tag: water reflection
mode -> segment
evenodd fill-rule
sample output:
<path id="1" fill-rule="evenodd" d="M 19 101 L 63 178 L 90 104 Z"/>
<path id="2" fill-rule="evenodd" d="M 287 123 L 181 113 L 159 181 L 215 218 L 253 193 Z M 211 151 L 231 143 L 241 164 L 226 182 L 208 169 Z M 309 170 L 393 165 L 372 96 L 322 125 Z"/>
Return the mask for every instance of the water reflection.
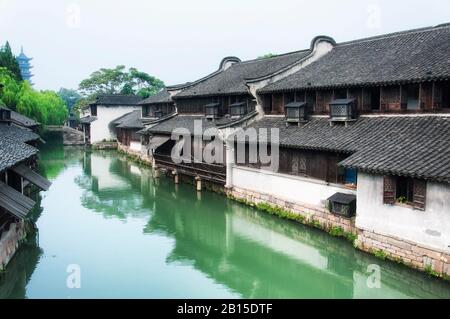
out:
<path id="1" fill-rule="evenodd" d="M 247 298 L 359 298 L 420 297 L 424 298 L 450 296 L 448 286 L 427 278 L 420 274 L 389 263 L 382 263 L 381 289 L 368 289 L 366 284 L 369 274 L 367 266 L 374 263 L 380 264 L 379 260 L 355 250 L 347 243 L 317 231 L 289 222 L 285 222 L 249 208 L 216 198 L 213 194 L 204 193 L 202 201 L 196 201 L 194 192 L 183 187 L 177 192 L 167 192 L 167 186 L 156 188 L 156 209 L 145 230 L 147 233 L 162 232 L 175 238 L 175 246 L 167 259 L 167 263 L 187 263 Z"/>
<path id="2" fill-rule="evenodd" d="M 218 194 L 202 192 L 200 198 L 192 185 L 175 185 L 168 179 L 153 180 L 150 169 L 132 162 L 122 155 L 113 152 L 49 147 L 41 153 L 42 171 L 56 182 L 45 196 L 58 196 L 55 187 L 66 188 L 75 199 L 67 209 L 67 216 L 55 208 L 53 200 L 37 206 L 34 218 L 46 220 L 40 224 L 42 234 L 46 236 L 41 249 L 35 240 L 23 245 L 0 280 L 0 298 L 22 298 L 32 296 L 47 296 L 46 289 L 52 292 L 51 296 L 66 297 L 68 293 L 64 286 L 66 261 L 81 260 L 84 272 L 90 274 L 90 285 L 78 292 L 78 297 L 186 297 L 237 296 L 249 298 L 387 298 L 391 297 L 410 298 L 450 297 L 450 285 L 393 263 L 383 262 L 369 255 L 356 251 L 346 242 L 295 223 L 287 222 L 231 201 Z M 369 289 L 366 284 L 369 274 L 367 267 L 378 263 L 381 267 L 381 289 Z M 44 259 L 44 252 L 56 257 Z M 61 274 L 48 269 L 62 269 Z M 60 226 L 68 219 L 72 224 Z M 77 241 L 72 238 L 78 236 L 84 240 Z"/>

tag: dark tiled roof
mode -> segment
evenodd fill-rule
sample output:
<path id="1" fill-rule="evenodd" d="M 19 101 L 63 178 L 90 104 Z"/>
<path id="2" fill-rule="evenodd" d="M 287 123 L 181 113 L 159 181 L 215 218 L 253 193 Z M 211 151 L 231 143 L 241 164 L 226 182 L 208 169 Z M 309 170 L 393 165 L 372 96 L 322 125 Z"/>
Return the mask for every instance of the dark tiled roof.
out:
<path id="1" fill-rule="evenodd" d="M 202 125 L 203 130 L 210 128 L 215 126 L 214 122 L 207 120 L 204 116 L 200 115 L 190 116 L 192 115 L 177 115 L 152 127 L 147 130 L 150 133 L 155 134 L 171 134 L 174 129 L 179 128 L 183 128 L 188 130 L 192 135 L 194 132 L 194 126 L 196 121 L 200 121 Z"/>
<path id="2" fill-rule="evenodd" d="M 0 134 L 0 171 L 3 171 L 37 154 L 39 150 L 29 145 L 16 140 L 10 137 Z"/>
<path id="3" fill-rule="evenodd" d="M 170 93 L 165 89 L 163 89 L 163 90 L 154 95 L 147 98 L 139 102 L 139 104 L 149 104 L 164 103 L 168 103 L 172 102 L 172 99 Z"/>
<path id="4" fill-rule="evenodd" d="M 330 126 L 328 118 L 314 118 L 302 126 L 286 126 L 285 118 L 276 118 L 266 117 L 254 123 L 249 127 L 262 128 L 279 128 L 280 136 L 280 146 L 310 150 L 331 151 L 349 153 L 349 157 L 340 163 L 342 166 L 355 168 L 373 173 L 401 175 L 435 180 L 450 183 L 450 117 L 438 116 L 380 116 L 378 117 L 361 117 L 355 122 L 347 125 L 337 124 Z"/>
<path id="5" fill-rule="evenodd" d="M 119 120 L 120 124 L 119 122 L 117 126 L 119 128 L 132 128 L 141 129 L 144 127 L 143 122 L 141 116 L 141 110 L 136 110 L 127 114 Z M 113 122 L 116 124 L 117 122 L 118 121 Z"/>
<path id="6" fill-rule="evenodd" d="M 248 91 L 246 85 L 246 79 L 250 79 L 263 77 L 276 72 L 300 60 L 310 53 L 310 50 L 304 50 L 268 58 L 235 63 L 227 69 L 192 86 L 185 89 L 173 97 L 176 99 L 197 96 L 217 95 L 226 94 L 246 94 Z"/>
<path id="7" fill-rule="evenodd" d="M 220 129 L 233 126 L 240 125 L 244 122 L 254 118 L 258 113 L 255 111 L 238 118 L 224 117 L 213 121 L 206 118 L 202 115 L 177 115 L 164 120 L 159 123 L 140 132 L 142 134 L 150 133 L 151 134 L 155 133 L 158 134 L 171 134 L 175 128 L 186 128 L 192 134 L 194 134 L 194 126 L 196 121 L 201 121 L 203 131 L 209 128 L 215 128 Z"/>
<path id="8" fill-rule="evenodd" d="M 139 96 L 133 95 L 126 95 L 114 94 L 112 95 L 100 95 L 97 99 L 93 104 L 102 105 L 121 105 L 125 106 L 132 105 L 136 105 L 143 99 Z"/>
<path id="9" fill-rule="evenodd" d="M 0 125 L 0 136 L 3 137 L 15 140 L 16 141 L 25 143 L 33 141 L 36 141 L 40 139 L 40 136 L 33 132 L 25 128 L 20 128 L 13 125 L 1 124 Z"/>
<path id="10" fill-rule="evenodd" d="M 420 81 L 432 79 L 450 79 L 450 25 L 438 27 L 433 27 L 407 31 L 337 44 L 331 52 L 292 75 L 265 87 L 258 92 L 266 93 L 298 89 L 321 88 L 382 84 L 389 84 Z"/>
<path id="11" fill-rule="evenodd" d="M 26 116 L 14 111 L 9 109 L 5 107 L 0 107 L 0 109 L 5 109 L 10 111 L 11 113 L 11 121 L 16 124 L 25 127 L 33 127 L 38 125 L 40 124 L 36 121 Z"/>
<path id="12" fill-rule="evenodd" d="M 89 116 L 91 115 L 87 116 L 82 118 L 80 118 L 80 123 L 83 124 L 89 124 L 95 121 L 96 119 L 97 121 L 97 117 L 93 116 Z"/>

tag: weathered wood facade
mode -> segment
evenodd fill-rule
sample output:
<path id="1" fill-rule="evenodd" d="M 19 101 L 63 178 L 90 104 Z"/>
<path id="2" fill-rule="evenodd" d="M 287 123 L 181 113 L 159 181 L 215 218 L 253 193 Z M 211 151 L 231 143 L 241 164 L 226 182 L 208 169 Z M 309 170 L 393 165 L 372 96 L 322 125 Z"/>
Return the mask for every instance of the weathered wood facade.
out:
<path id="1" fill-rule="evenodd" d="M 355 98 L 358 112 L 360 114 L 383 113 L 450 113 L 450 81 L 432 81 L 430 82 L 424 82 L 398 85 L 353 87 L 346 88 L 332 89 L 303 90 L 280 93 L 263 94 L 263 108 L 266 114 L 285 114 L 284 106 L 291 102 L 306 102 L 310 115 L 322 115 L 329 114 L 329 105 L 331 101 L 338 99 L 351 98 Z"/>
<path id="2" fill-rule="evenodd" d="M 226 176 L 226 170 L 225 163 L 213 163 L 197 162 L 193 159 L 194 149 L 198 146 L 192 137 L 191 144 L 191 160 L 180 163 L 175 163 L 171 155 L 171 153 L 176 141 L 170 140 L 159 147 L 153 156 L 156 164 L 160 167 L 167 168 L 179 174 L 200 178 L 218 184 L 225 184 Z M 199 147 L 203 152 L 204 143 Z M 225 159 L 225 146 L 223 153 Z"/>
<path id="3" fill-rule="evenodd" d="M 252 96 L 248 94 L 249 95 L 231 95 L 213 96 L 207 97 L 189 98 L 177 99 L 176 101 L 177 109 L 179 114 L 206 114 L 205 106 L 209 104 L 219 104 L 219 116 L 230 115 L 230 110 L 229 106 L 237 103 L 241 102 L 245 103 L 247 110 L 246 114 L 255 110 L 256 102 Z"/>

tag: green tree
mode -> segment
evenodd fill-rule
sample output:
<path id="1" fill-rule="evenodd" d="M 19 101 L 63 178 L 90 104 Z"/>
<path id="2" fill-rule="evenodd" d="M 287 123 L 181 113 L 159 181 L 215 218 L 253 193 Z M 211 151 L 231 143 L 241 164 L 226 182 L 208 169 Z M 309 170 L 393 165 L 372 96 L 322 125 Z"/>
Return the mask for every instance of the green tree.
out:
<path id="1" fill-rule="evenodd" d="M 11 71 L 17 81 L 22 81 L 22 78 L 18 62 L 12 52 L 9 42 L 7 41 L 0 51 L 0 67 L 4 67 Z"/>
<path id="2" fill-rule="evenodd" d="M 17 99 L 20 91 L 21 84 L 15 78 L 14 74 L 8 69 L 4 67 L 0 67 L 0 83 L 4 85 L 0 98 L 5 106 L 8 106 L 11 110 L 16 110 Z"/>
<path id="3" fill-rule="evenodd" d="M 144 72 L 139 71 L 135 68 L 131 68 L 127 71 L 124 65 L 119 65 L 112 69 L 103 68 L 91 74 L 90 77 L 80 82 L 79 86 L 79 90 L 86 98 L 94 95 L 107 94 L 137 94 L 143 97 L 147 97 L 160 91 L 164 86 L 164 82 Z"/>
<path id="4" fill-rule="evenodd" d="M 268 53 L 263 55 L 258 57 L 257 59 L 264 59 L 274 57 L 278 55 L 273 53 L 272 53 Z"/>
<path id="5" fill-rule="evenodd" d="M 66 104 L 63 99 L 58 96 L 55 92 L 49 91 L 37 91 L 33 89 L 27 81 L 17 81 L 12 73 L 8 69 L 0 67 L 0 81 L 4 86 L 1 93 L 0 98 L 2 104 L 9 108 L 33 119 L 43 124 L 62 125 L 67 118 L 68 113 Z"/>
<path id="6" fill-rule="evenodd" d="M 81 97 L 81 96 L 77 91 L 72 89 L 60 88 L 59 92 L 58 90 L 58 95 L 63 99 L 67 106 L 69 113 L 71 112 L 73 108 Z"/>

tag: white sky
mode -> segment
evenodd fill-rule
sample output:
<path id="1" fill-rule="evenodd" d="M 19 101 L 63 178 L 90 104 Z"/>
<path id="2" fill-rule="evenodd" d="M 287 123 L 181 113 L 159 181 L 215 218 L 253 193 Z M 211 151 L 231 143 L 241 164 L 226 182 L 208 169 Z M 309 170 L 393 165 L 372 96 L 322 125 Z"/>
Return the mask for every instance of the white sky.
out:
<path id="1" fill-rule="evenodd" d="M 379 0 L 328 0 L 189 0 L 155 1 L 133 0 L 120 1 L 92 0 L 0 0 L 0 43 L 8 41 L 17 55 L 22 44 L 27 55 L 33 57 L 35 88 L 57 90 L 61 87 L 77 88 L 79 82 L 101 67 L 113 67 L 119 64 L 137 68 L 161 79 L 168 85 L 192 81 L 217 69 L 220 61 L 224 56 L 233 55 L 245 60 L 267 53 L 282 53 L 308 48 L 312 38 L 318 34 L 330 35 L 338 42 L 369 36 L 450 22 L 450 0 L 411 0 L 407 1 Z"/>

